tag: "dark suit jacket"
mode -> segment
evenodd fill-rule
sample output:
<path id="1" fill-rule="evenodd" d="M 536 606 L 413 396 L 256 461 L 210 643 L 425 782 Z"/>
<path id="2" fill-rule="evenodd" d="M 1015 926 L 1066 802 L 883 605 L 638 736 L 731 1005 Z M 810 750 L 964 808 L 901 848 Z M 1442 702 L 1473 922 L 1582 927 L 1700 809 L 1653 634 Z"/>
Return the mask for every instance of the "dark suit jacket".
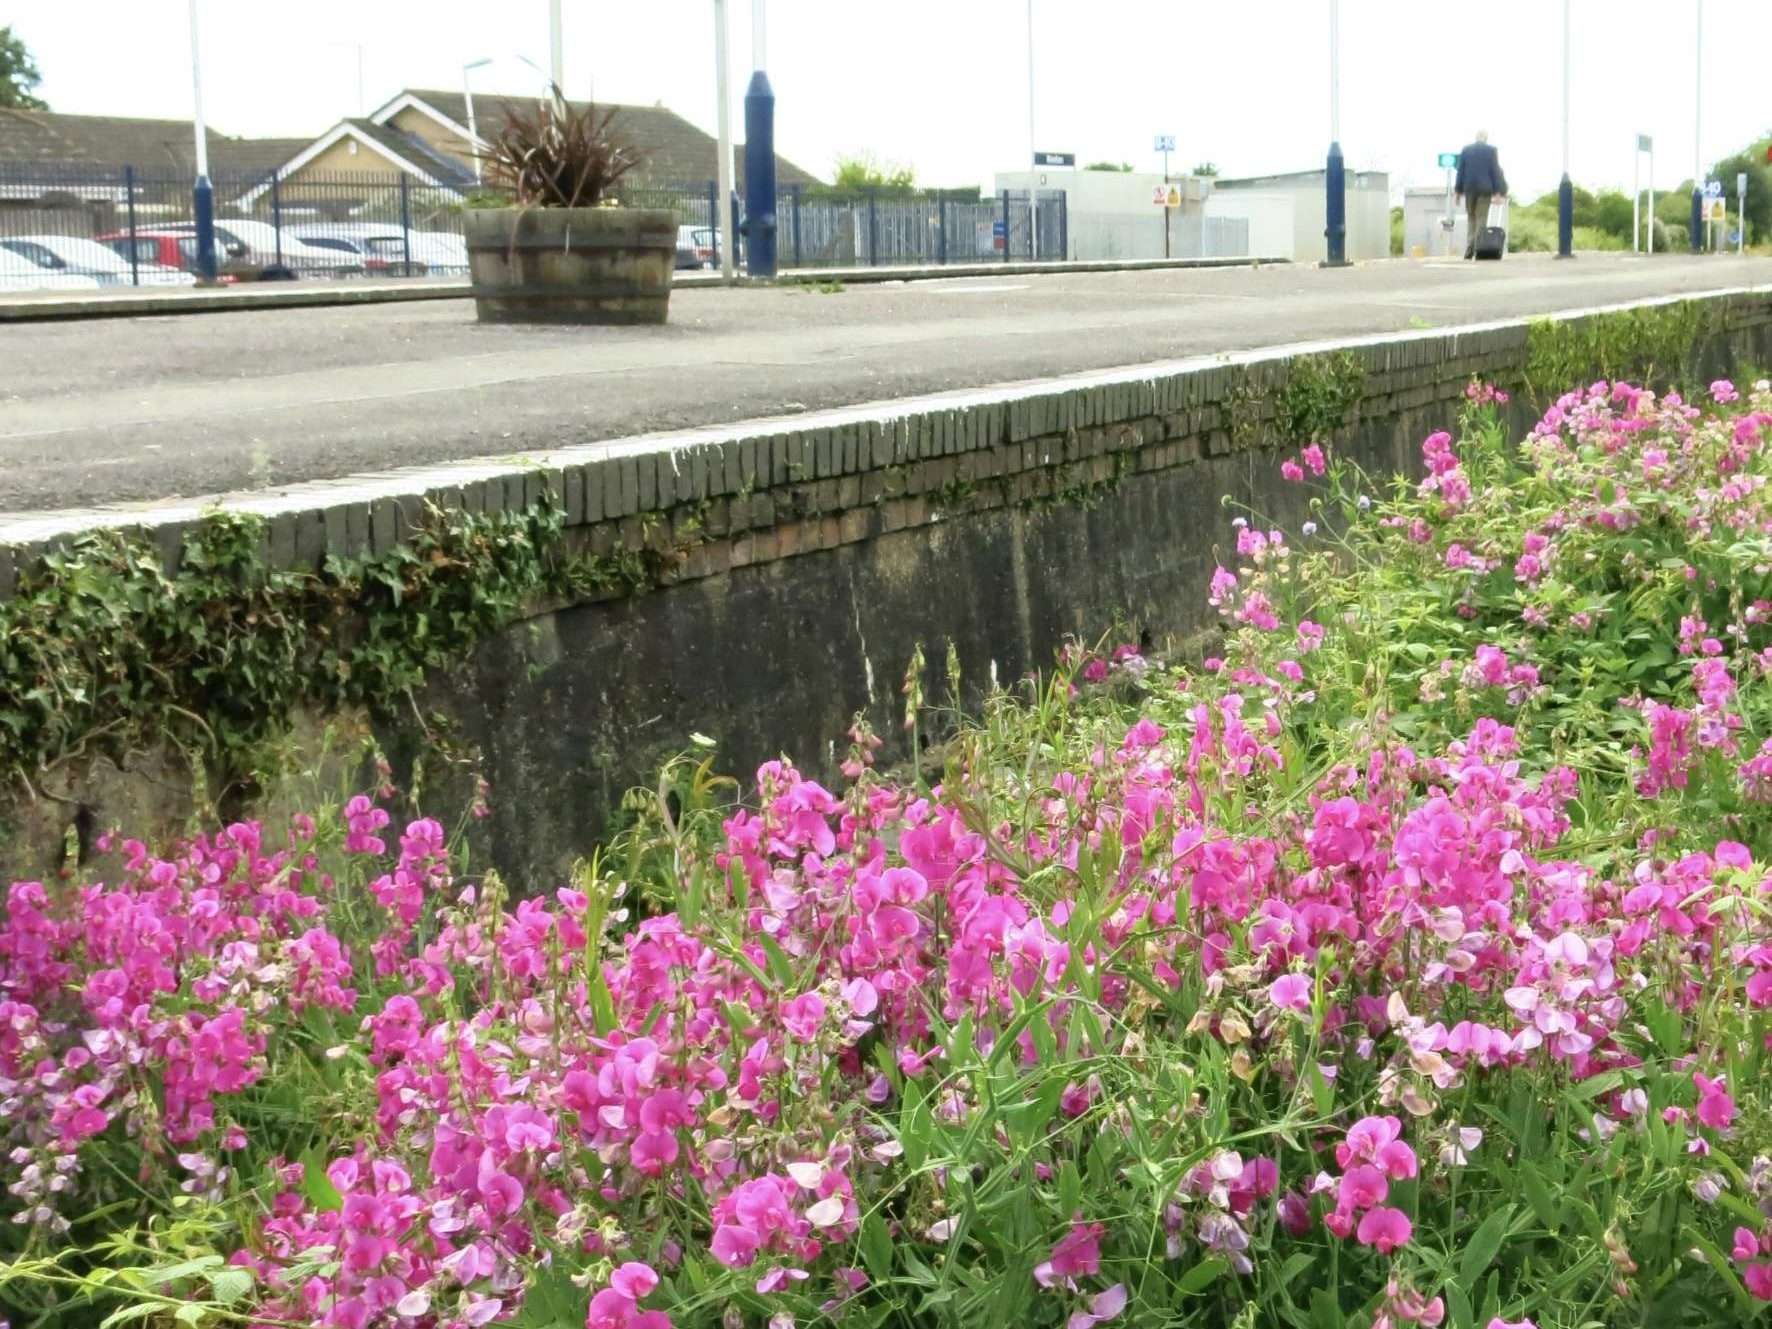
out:
<path id="1" fill-rule="evenodd" d="M 1477 195 L 1505 195 L 1509 191 L 1500 165 L 1497 151 L 1493 145 L 1477 142 L 1462 148 L 1458 163 L 1455 188 L 1458 193 L 1466 196 Z"/>

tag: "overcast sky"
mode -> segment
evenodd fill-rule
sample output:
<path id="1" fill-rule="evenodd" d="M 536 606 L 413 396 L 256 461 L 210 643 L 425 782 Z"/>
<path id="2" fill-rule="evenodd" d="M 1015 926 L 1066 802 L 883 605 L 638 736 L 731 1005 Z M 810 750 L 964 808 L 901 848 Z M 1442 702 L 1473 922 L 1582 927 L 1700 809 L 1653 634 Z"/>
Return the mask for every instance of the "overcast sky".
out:
<path id="1" fill-rule="evenodd" d="M 1037 147 L 1157 168 L 1152 135 L 1174 133 L 1178 168 L 1211 159 L 1230 175 L 1319 166 L 1328 142 L 1328 0 L 1033 0 Z M 929 185 L 989 184 L 993 170 L 1022 167 L 1028 159 L 1027 0 L 768 0 L 768 68 L 777 94 L 779 150 L 823 176 L 839 154 L 863 152 L 911 165 Z M 1560 175 L 1561 3 L 1545 0 L 1342 0 L 1342 138 L 1351 166 L 1389 170 L 1393 186 L 1439 183 L 1434 156 L 1489 128 L 1517 194 L 1551 189 Z M 358 109 L 358 44 L 371 108 L 404 86 L 460 86 L 463 63 L 488 56 L 497 63 L 474 74 L 476 91 L 534 92 L 540 80 L 517 56 L 548 64 L 547 0 L 202 0 L 206 112 L 215 129 L 242 135 L 314 135 Z M 1694 155 L 1695 0 L 1574 0 L 1573 172 L 1579 183 L 1630 185 L 1634 132 L 1655 134 L 1661 185 L 1690 177 Z M 34 51 L 45 79 L 39 93 L 58 111 L 186 117 L 192 104 L 184 0 L 10 0 L 0 12 Z M 667 105 L 712 130 L 715 118 L 712 0 L 565 0 L 565 76 L 571 95 Z M 1702 153 L 1711 160 L 1772 128 L 1772 0 L 1707 0 Z M 735 138 L 742 135 L 742 91 L 752 63 L 752 0 L 730 0 Z"/>

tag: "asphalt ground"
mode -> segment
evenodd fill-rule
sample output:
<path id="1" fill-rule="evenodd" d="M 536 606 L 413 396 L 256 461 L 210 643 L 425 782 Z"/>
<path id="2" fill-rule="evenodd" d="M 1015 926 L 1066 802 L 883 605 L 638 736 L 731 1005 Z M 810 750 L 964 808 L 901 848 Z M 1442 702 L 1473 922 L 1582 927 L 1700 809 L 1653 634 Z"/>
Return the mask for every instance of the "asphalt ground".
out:
<path id="1" fill-rule="evenodd" d="M 837 289 L 692 287 L 674 293 L 669 325 L 649 328 L 480 327 L 467 300 L 0 325 L 0 513 L 192 496 L 559 446 L 1268 345 L 1541 314 L 1671 294 L 1772 283 L 1772 258 L 1583 256 L 1566 263 L 1533 254 L 1490 264 L 1399 260 L 1335 270 L 1296 266 L 938 279 Z"/>

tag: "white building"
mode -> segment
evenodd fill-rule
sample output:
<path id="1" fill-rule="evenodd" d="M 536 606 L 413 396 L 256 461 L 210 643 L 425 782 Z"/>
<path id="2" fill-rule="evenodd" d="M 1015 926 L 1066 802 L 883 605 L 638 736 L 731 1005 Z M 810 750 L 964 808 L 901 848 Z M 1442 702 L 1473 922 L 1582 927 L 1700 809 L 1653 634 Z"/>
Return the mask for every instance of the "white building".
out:
<path id="1" fill-rule="evenodd" d="M 1251 253 L 1242 227 L 1234 222 L 1208 222 L 1204 208 L 1213 183 L 1208 177 L 1174 176 L 1169 183 L 1178 193 L 1177 205 L 1166 209 L 1154 202 L 1165 181 L 1160 173 L 1049 169 L 998 172 L 993 179 L 998 196 L 1006 189 L 1014 192 L 1063 190 L 1066 195 L 1067 258 L 1074 260 L 1152 259 L 1165 257 L 1165 220 L 1169 227 L 1167 257 L 1242 256 Z"/>
<path id="2" fill-rule="evenodd" d="M 1325 173 L 1322 169 L 1256 177 L 1217 179 L 1204 207 L 1206 218 L 1241 219 L 1247 223 L 1250 253 L 1318 264 L 1327 259 Z M 1386 258 L 1390 253 L 1390 209 L 1387 173 L 1350 171 L 1346 173 L 1347 259 L 1357 261 Z"/>
<path id="3" fill-rule="evenodd" d="M 1414 187 L 1404 190 L 1404 254 L 1411 257 L 1461 256 L 1465 249 L 1468 226 L 1464 207 L 1443 187 Z M 1449 229 L 1445 224 L 1449 217 L 1452 224 Z"/>

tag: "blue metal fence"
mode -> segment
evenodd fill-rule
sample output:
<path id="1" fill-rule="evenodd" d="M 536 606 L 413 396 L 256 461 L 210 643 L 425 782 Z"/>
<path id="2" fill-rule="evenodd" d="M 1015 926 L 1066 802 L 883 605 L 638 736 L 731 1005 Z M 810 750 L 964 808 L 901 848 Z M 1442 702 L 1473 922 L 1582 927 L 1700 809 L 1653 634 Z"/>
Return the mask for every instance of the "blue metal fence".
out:
<path id="1" fill-rule="evenodd" d="M 404 174 L 272 174 L 219 170 L 213 176 L 220 280 L 460 277 L 467 271 L 461 216 L 470 202 L 461 192 Z M 191 283 L 197 270 L 190 177 L 175 169 L 0 162 L 0 290 Z M 1067 256 L 1069 216 L 1064 191 L 1007 191 L 992 199 L 971 191 L 839 191 L 791 185 L 779 194 L 777 213 L 778 261 L 784 269 L 1058 260 Z M 626 205 L 670 207 L 686 230 L 679 242 L 679 265 L 718 266 L 718 186 L 710 181 L 626 187 L 620 197 Z M 745 222 L 736 195 L 732 201 L 737 234 Z"/>

